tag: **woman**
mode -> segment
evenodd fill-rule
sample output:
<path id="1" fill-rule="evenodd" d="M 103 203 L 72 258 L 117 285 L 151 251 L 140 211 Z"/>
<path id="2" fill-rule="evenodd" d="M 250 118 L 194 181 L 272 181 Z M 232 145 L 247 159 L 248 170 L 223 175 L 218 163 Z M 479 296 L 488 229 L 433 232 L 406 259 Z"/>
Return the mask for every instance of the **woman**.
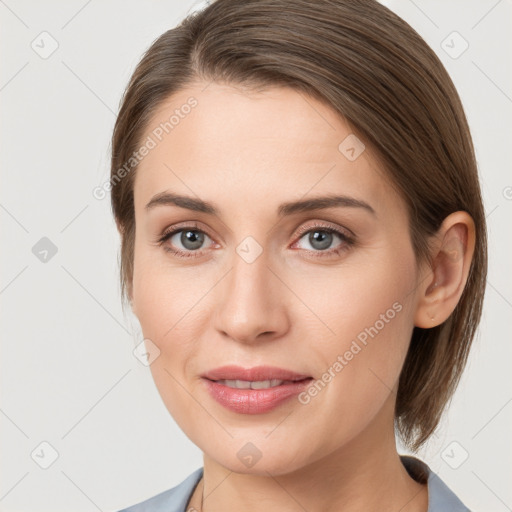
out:
<path id="1" fill-rule="evenodd" d="M 471 136 L 457 92 L 437 56 L 408 24 L 374 0 L 218 0 L 159 37 L 144 55 L 127 86 L 113 134 L 111 192 L 114 216 L 122 239 L 121 270 L 122 289 L 142 327 L 148 361 L 162 400 L 183 431 L 203 451 L 205 464 L 176 487 L 131 507 L 125 511 L 338 510 L 464 511 L 466 506 L 421 459 L 397 454 L 395 434 L 414 452 L 432 435 L 462 373 L 481 313 L 487 265 L 485 220 Z"/>

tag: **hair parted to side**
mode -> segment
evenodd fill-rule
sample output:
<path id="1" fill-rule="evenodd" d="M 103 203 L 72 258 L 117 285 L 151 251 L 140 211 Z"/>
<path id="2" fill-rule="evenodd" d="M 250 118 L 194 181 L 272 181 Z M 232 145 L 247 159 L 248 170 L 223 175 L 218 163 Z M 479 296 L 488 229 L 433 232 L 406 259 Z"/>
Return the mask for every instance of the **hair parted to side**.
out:
<path id="1" fill-rule="evenodd" d="M 460 209 L 468 212 L 476 224 L 476 245 L 467 283 L 456 309 L 444 323 L 431 329 L 415 328 L 399 381 L 395 414 L 395 426 L 405 445 L 416 451 L 433 433 L 460 379 L 481 316 L 487 272 L 487 239 L 485 218 L 472 139 L 460 99 L 450 77 L 434 52 L 406 22 L 375 0 L 216 0 L 202 11 L 193 14 L 155 40 L 136 67 L 124 94 L 112 138 L 111 177 L 122 167 L 140 145 L 153 113 L 172 94 L 197 81 L 226 83 L 260 90 L 274 86 L 287 86 L 323 101 L 343 116 L 384 165 L 384 171 L 406 202 L 410 221 L 410 235 L 418 262 L 430 260 L 428 238 L 436 232 L 447 215 Z M 112 209 L 121 235 L 121 283 L 123 302 L 131 295 L 135 233 L 133 187 L 137 165 L 111 188 Z"/>

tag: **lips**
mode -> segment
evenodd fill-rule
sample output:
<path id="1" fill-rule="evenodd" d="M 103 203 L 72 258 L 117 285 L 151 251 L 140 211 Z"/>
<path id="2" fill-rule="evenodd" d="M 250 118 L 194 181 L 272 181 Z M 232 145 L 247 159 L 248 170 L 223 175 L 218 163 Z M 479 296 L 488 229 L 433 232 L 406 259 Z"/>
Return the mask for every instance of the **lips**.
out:
<path id="1" fill-rule="evenodd" d="M 276 367 L 264 366 L 259 366 L 247 369 L 236 366 L 224 366 L 209 371 L 201 376 L 211 396 L 219 403 L 231 411 L 243 414 L 259 414 L 271 411 L 293 396 L 298 394 L 306 388 L 312 380 L 311 376 Z"/>
<path id="2" fill-rule="evenodd" d="M 258 366 L 247 369 L 237 366 L 232 365 L 217 368 L 209 371 L 201 376 L 213 381 L 224 380 L 262 381 L 271 380 L 294 381 L 301 380 L 312 377 L 309 375 L 301 374 L 285 369 L 269 366 Z"/>

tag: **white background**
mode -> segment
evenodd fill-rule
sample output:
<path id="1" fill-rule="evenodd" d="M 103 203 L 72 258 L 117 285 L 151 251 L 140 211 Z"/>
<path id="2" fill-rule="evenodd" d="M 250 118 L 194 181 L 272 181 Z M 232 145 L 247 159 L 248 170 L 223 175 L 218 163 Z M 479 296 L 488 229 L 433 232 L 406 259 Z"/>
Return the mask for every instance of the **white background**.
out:
<path id="1" fill-rule="evenodd" d="M 87 0 L 52 1 L 0 0 L 2 65 L 0 73 L 1 129 L 1 181 L 0 194 L 1 250 L 0 301 L 2 342 L 0 423 L 1 439 L 0 511 L 114 511 L 140 501 L 177 484 L 202 463 L 201 454 L 175 424 L 162 403 L 148 370 L 132 354 L 133 346 L 142 339 L 135 317 L 122 314 L 118 281 L 118 240 L 108 198 L 96 200 L 91 190 L 108 179 L 110 139 L 122 91 L 144 50 L 162 33 L 177 24 L 195 2 L 189 1 L 153 0 Z M 466 373 L 437 434 L 420 455 L 473 511 L 502 512 L 512 509 L 511 433 L 512 408 L 510 320 L 512 309 L 510 220 L 512 205 L 511 145 L 512 82 L 510 65 L 512 4 L 510 0 L 389 0 L 384 3 L 411 24 L 440 56 L 460 92 L 472 130 L 480 170 L 490 237 L 490 265 L 484 315 Z M 45 264 L 31 252 L 35 244 L 47 236 L 58 250 Z M 46 30 L 59 45 L 54 53 L 44 60 L 30 44 L 51 49 L 51 40 L 42 33 Z M 46 470 L 35 463 L 50 463 L 51 449 L 39 446 L 45 440 L 59 453 L 56 461 Z M 453 55 L 465 42 L 452 32 L 457 31 L 470 47 L 456 59 L 445 51 L 447 43 Z"/>

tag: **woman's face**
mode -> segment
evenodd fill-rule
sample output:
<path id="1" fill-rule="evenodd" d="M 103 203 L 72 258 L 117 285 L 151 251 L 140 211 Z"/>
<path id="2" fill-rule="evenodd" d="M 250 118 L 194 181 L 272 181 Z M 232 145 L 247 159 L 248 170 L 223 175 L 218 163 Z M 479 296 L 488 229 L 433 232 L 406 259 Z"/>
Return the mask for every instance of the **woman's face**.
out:
<path id="1" fill-rule="evenodd" d="M 163 402 L 185 433 L 206 455 L 235 472 L 280 474 L 298 469 L 336 452 L 346 454 L 360 442 L 367 447 L 393 435 L 393 412 L 397 382 L 413 330 L 419 278 L 410 238 L 405 204 L 387 180 L 380 165 L 335 112 L 321 102 L 287 88 L 273 88 L 261 93 L 246 93 L 227 85 L 201 83 L 180 91 L 162 105 L 151 121 L 142 142 L 148 149 L 138 168 L 134 188 L 136 223 L 133 288 L 133 309 L 139 320 L 150 353 L 161 351 L 150 367 Z M 326 197 L 342 197 L 336 202 L 308 203 Z M 238 373 L 228 370 L 213 371 L 226 366 L 240 367 Z M 246 372 L 241 370 L 264 366 L 273 368 Z M 174 202 L 169 194 L 191 199 Z M 180 229 L 160 244 L 163 235 Z"/>

